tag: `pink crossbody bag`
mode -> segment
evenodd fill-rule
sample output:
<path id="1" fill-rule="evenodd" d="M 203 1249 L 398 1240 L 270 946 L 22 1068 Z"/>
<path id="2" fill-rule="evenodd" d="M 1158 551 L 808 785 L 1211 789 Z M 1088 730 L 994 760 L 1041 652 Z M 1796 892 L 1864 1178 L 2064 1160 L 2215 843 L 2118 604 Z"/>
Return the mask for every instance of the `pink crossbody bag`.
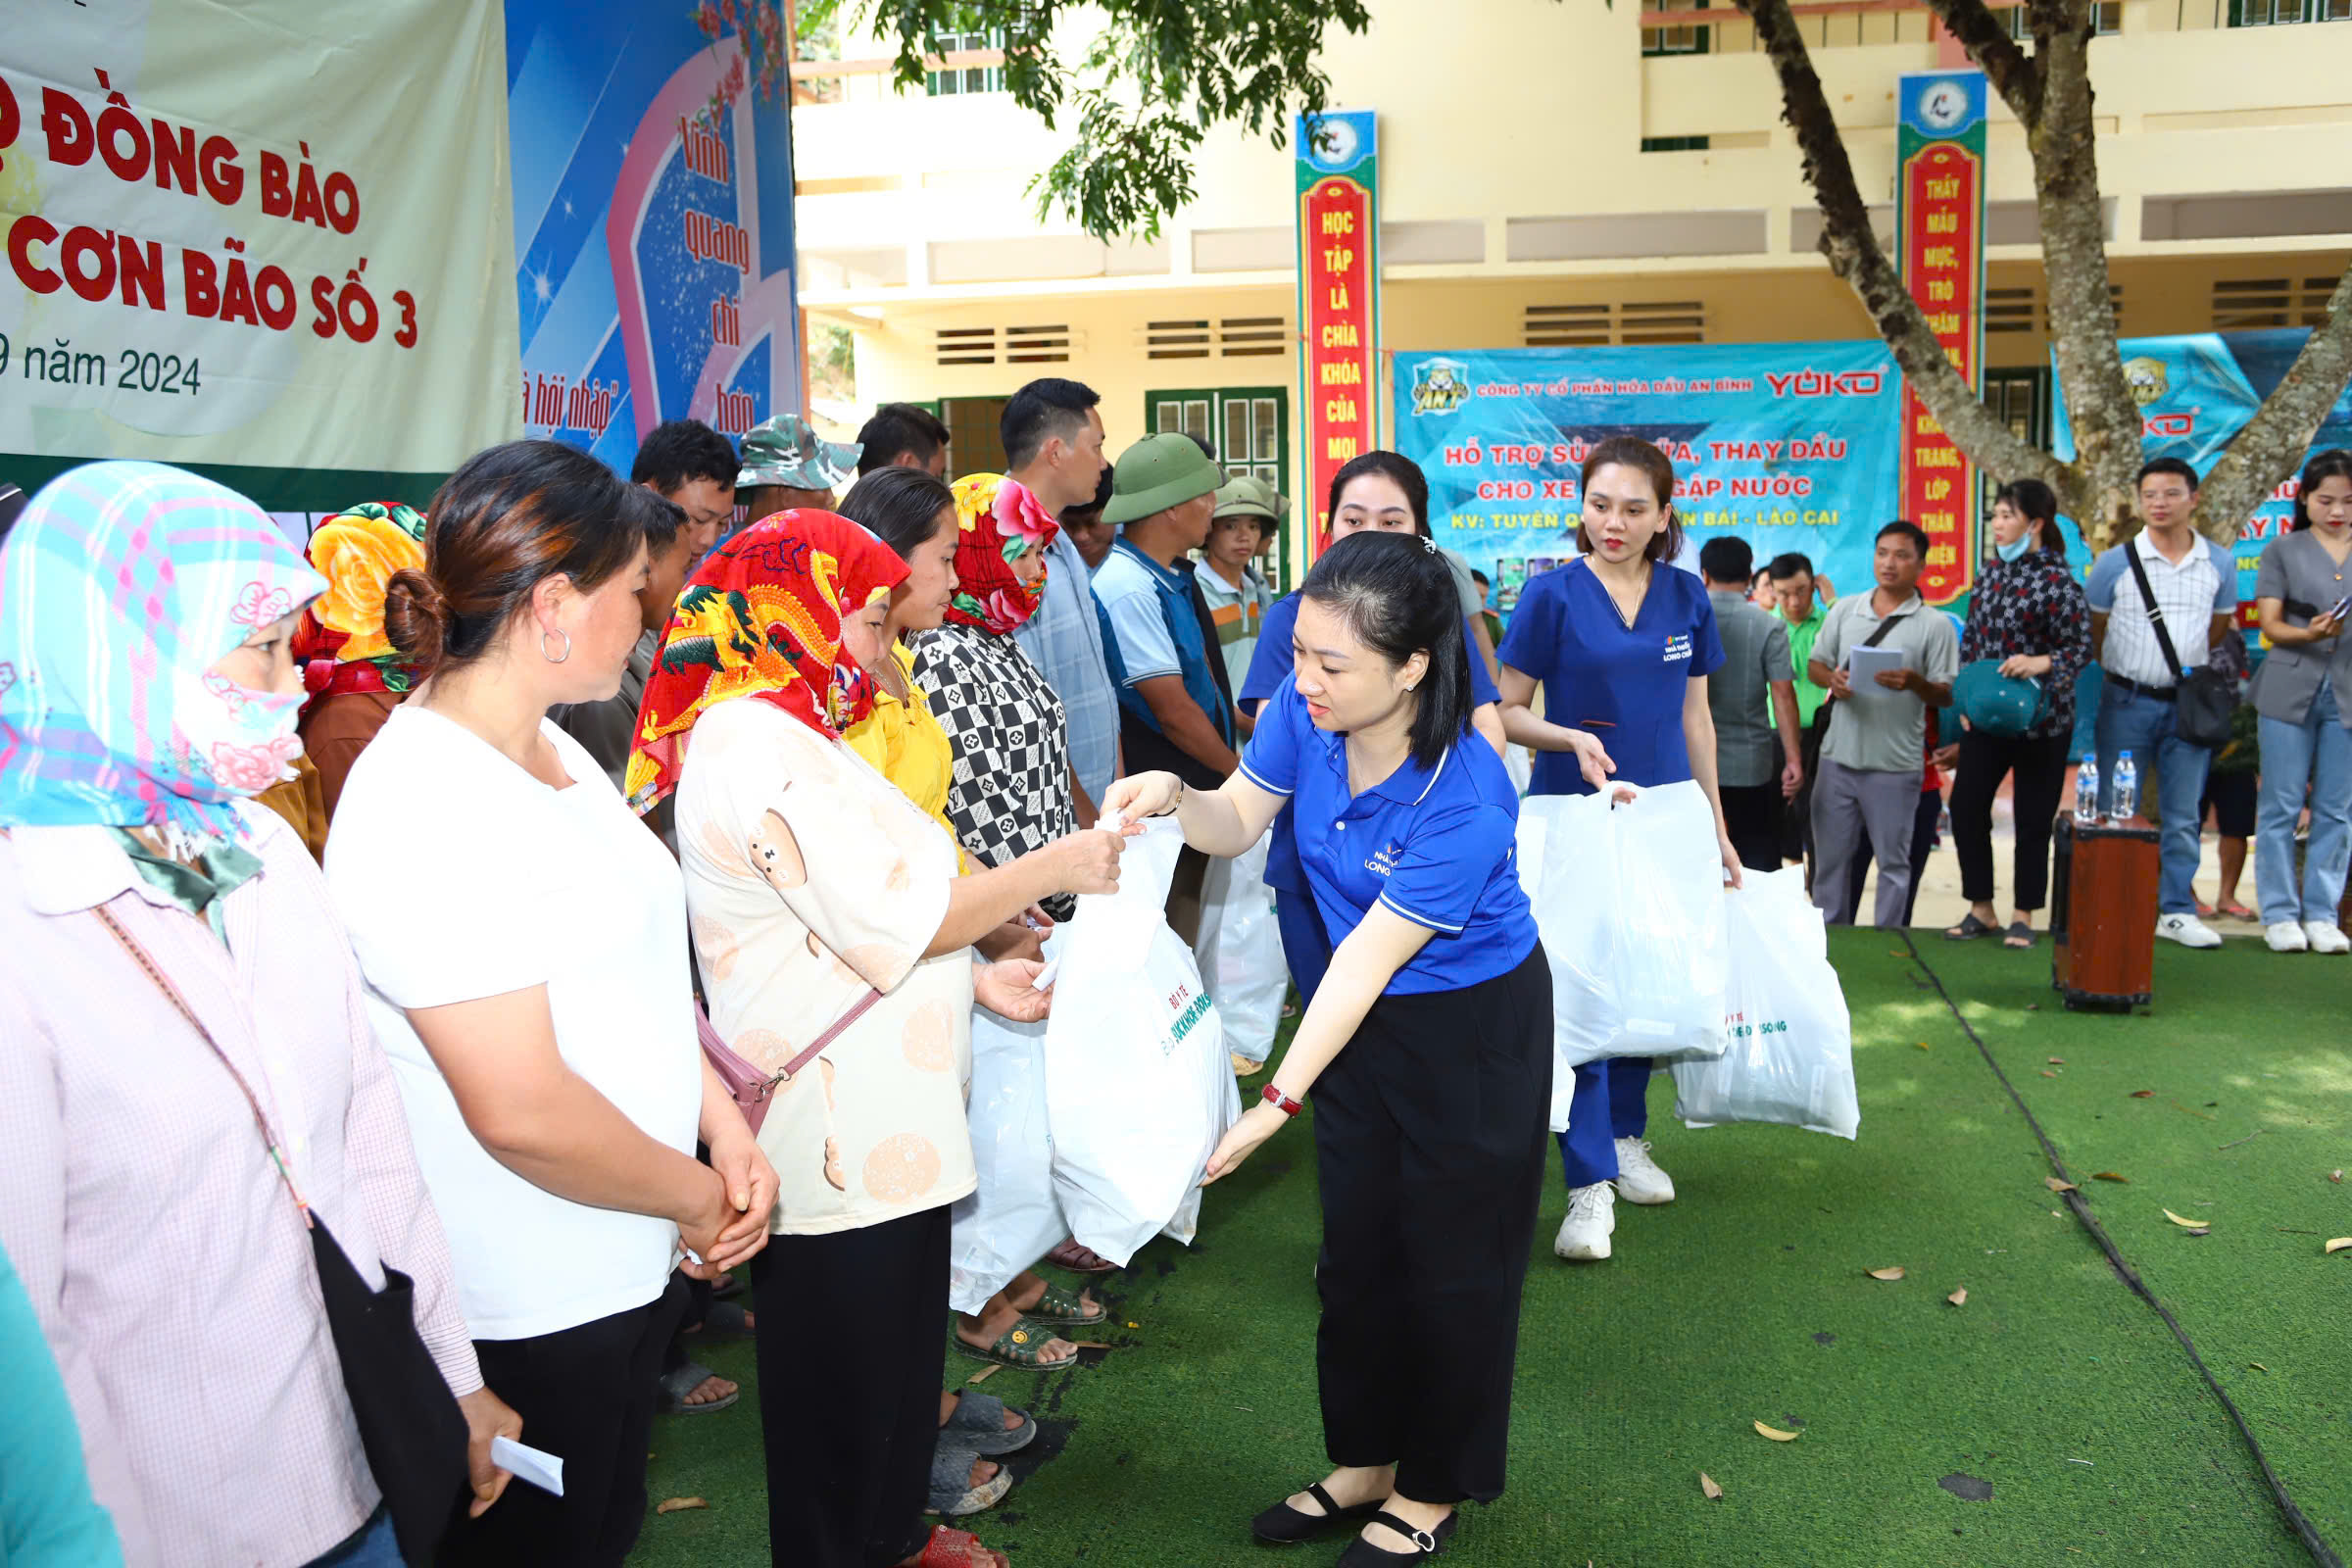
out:
<path id="1" fill-rule="evenodd" d="M 788 1061 L 779 1073 L 768 1074 L 740 1055 L 718 1035 L 699 1002 L 694 1007 L 702 1053 L 730 1092 L 752 1133 L 760 1133 L 773 1092 L 798 1074 L 880 1000 L 881 993 L 869 986 L 861 998 L 822 1036 Z"/>

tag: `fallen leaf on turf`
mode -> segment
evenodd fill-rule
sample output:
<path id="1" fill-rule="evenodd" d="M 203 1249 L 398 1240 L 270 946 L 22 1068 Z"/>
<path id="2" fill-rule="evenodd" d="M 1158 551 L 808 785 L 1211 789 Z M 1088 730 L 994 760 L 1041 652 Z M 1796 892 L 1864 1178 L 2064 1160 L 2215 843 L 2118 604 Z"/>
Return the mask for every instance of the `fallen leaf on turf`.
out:
<path id="1" fill-rule="evenodd" d="M 2169 1220 L 2179 1226 L 2193 1230 L 2203 1230 L 2210 1229 L 2210 1222 L 2184 1217 L 2165 1207 L 2163 1211 Z"/>
<path id="2" fill-rule="evenodd" d="M 1929 1043 L 1923 1041 L 1921 1042 L 1915 1042 L 1916 1049 L 1927 1051 L 1932 1050 Z"/>
<path id="3" fill-rule="evenodd" d="M 1786 1431 L 1770 1427 L 1757 1420 L 1753 1425 L 1756 1432 L 1769 1440 L 1780 1443 L 1795 1442 L 1801 1434 L 1795 1432 Z"/>
<path id="4" fill-rule="evenodd" d="M 1905 1269 L 1899 1265 L 1866 1271 L 1870 1277 L 1883 1281 L 1897 1281 L 1905 1278 Z"/>
<path id="5" fill-rule="evenodd" d="M 2328 1179 L 2332 1182 L 2337 1183 L 2341 1183 L 2344 1176 L 2343 1170 L 2339 1168 L 2331 1172 Z"/>
<path id="6" fill-rule="evenodd" d="M 2057 1073 L 2048 1069 L 2042 1069 L 2041 1076 L 2052 1078 L 2058 1077 Z"/>
<path id="7" fill-rule="evenodd" d="M 1946 1298 L 1948 1302 L 1956 1306 L 1964 1305 L 1967 1299 L 1967 1290 L 1963 1287 L 1958 1289 Z"/>
<path id="8" fill-rule="evenodd" d="M 2330 1239 L 2324 1246 L 2324 1254 L 2331 1254 L 2339 1250 L 2352 1250 L 2352 1237 Z"/>
<path id="9" fill-rule="evenodd" d="M 657 1505 L 657 1515 L 663 1515 L 679 1511 L 707 1509 L 709 1505 L 706 1499 L 700 1496 L 691 1497 L 672 1497 L 663 1500 Z"/>
<path id="10" fill-rule="evenodd" d="M 2155 1093 L 2153 1090 L 2144 1090 L 2132 1091 L 2130 1098 L 2152 1098 Z"/>
<path id="11" fill-rule="evenodd" d="M 2252 1369 L 2262 1371 L 2267 1374 L 2270 1370 L 2265 1364 L 2258 1362 L 2250 1362 L 2248 1366 Z"/>
<path id="12" fill-rule="evenodd" d="M 2049 1063 L 2053 1065 L 2063 1065 L 2065 1062 L 2065 1058 L 2056 1056 L 2051 1056 L 2046 1058 Z"/>
<path id="13" fill-rule="evenodd" d="M 2117 1172 L 2108 1171 L 2093 1173 L 2092 1179 L 2123 1184 L 2129 1184 L 2131 1179 Z"/>
<path id="14" fill-rule="evenodd" d="M 1723 1489 L 1702 1471 L 1698 1477 L 1703 1495 L 1710 1500 L 1720 1500 L 1725 1494 Z"/>
<path id="15" fill-rule="evenodd" d="M 2056 1177 L 2045 1177 L 2044 1181 L 2047 1188 L 2054 1193 L 2061 1193 L 2075 1191 L 2079 1191 L 2079 1187 L 2075 1184 Z"/>
<path id="16" fill-rule="evenodd" d="M 993 1376 L 1002 1369 L 1000 1364 L 992 1364 L 982 1368 L 967 1379 L 967 1385 L 975 1385 L 984 1381 Z"/>

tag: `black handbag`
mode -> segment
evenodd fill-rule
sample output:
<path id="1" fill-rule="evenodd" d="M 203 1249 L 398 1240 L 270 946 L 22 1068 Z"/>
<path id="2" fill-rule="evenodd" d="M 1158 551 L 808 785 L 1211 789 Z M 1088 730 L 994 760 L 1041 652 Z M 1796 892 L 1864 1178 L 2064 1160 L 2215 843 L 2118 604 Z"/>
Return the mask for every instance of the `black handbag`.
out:
<path id="1" fill-rule="evenodd" d="M 2177 734 L 2188 744 L 2209 749 L 2219 749 L 2230 740 L 2232 715 L 2239 703 L 2237 683 L 2230 674 L 2210 664 L 2193 668 L 2183 667 L 2138 554 L 2129 541 L 2124 547 L 2129 564 L 2145 603 L 2156 640 L 2169 667 L 2179 672 L 2174 691 Z"/>
<path id="2" fill-rule="evenodd" d="M 102 905 L 95 914 L 212 1050 L 245 1095 L 257 1127 L 309 1233 L 326 1318 L 369 1470 L 377 1483 L 403 1557 L 412 1565 L 428 1563 L 467 1489 L 467 1430 L 464 1414 L 416 1329 L 412 1278 L 383 1263 L 384 1289 L 371 1291 L 323 1221 L 300 1197 L 256 1096 L 216 1040 L 150 956 Z"/>

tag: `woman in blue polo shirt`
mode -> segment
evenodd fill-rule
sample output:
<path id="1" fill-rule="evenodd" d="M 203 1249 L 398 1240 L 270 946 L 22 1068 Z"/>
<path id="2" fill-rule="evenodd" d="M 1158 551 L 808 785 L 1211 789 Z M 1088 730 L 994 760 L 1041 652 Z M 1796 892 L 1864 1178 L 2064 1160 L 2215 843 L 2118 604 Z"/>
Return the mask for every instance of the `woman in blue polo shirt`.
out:
<path id="1" fill-rule="evenodd" d="M 1335 474 L 1329 491 L 1326 547 L 1360 533 L 1400 533 L 1429 540 L 1427 480 L 1416 463 L 1394 452 L 1376 449 L 1351 460 Z M 1265 881 L 1275 892 L 1277 924 L 1289 972 L 1303 1004 L 1311 1002 L 1333 950 L 1292 847 L 1287 805 L 1269 845 Z M 1254 717 L 1261 705 L 1289 686 L 1293 675 L 1293 634 L 1299 611 L 1300 593 L 1293 592 L 1267 610 L 1253 658 L 1236 701 L 1240 710 Z M 1473 727 L 1500 754 L 1504 745 L 1497 692 L 1466 613 L 1462 632 L 1469 655 Z M 1440 551 L 1460 595 L 1469 581 L 1468 566 Z"/>
<path id="2" fill-rule="evenodd" d="M 1681 547 L 1681 528 L 1673 514 L 1673 464 L 1656 446 L 1637 438 L 1614 437 L 1601 441 L 1582 467 L 1579 559 L 1525 583 L 1500 650 L 1502 713 L 1508 738 L 1537 751 L 1530 794 L 1584 794 L 1610 780 L 1647 787 L 1696 779 L 1713 805 L 1724 866 L 1737 886 L 1740 865 L 1725 827 L 1717 786 L 1715 738 L 1705 680 L 1726 659 L 1702 580 L 1669 565 Z M 1650 1057 L 1621 1057 L 1577 1067 L 1568 1129 L 1559 1136 L 1571 1204 L 1554 1246 L 1558 1256 L 1582 1262 L 1610 1256 L 1616 1197 L 1643 1205 L 1670 1202 L 1676 1192 L 1644 1142 Z M 1539 683 L 1544 687 L 1544 718 L 1530 709 Z"/>
<path id="3" fill-rule="evenodd" d="M 1240 768 L 1216 793 L 1186 789 L 1171 773 L 1137 774 L 1113 785 L 1106 802 L 1129 817 L 1176 811 L 1189 844 L 1212 856 L 1240 855 L 1285 813 L 1287 836 L 1336 950 L 1280 1070 L 1208 1160 L 1207 1180 L 1223 1177 L 1296 1114 L 1311 1089 L 1323 1219 L 1317 1361 L 1327 1451 L 1338 1469 L 1252 1521 L 1258 1539 L 1279 1544 L 1361 1524 L 1340 1562 L 1349 1568 L 1424 1562 L 1445 1544 L 1459 1502 L 1500 1495 L 1519 1308 L 1542 1178 L 1552 1055 L 1549 971 L 1514 863 L 1517 796 L 1494 750 L 1470 730 L 1471 671 L 1452 576 L 1429 540 L 1372 534 L 1339 541 L 1309 573 L 1296 616 L 1294 677 L 1262 710 Z"/>

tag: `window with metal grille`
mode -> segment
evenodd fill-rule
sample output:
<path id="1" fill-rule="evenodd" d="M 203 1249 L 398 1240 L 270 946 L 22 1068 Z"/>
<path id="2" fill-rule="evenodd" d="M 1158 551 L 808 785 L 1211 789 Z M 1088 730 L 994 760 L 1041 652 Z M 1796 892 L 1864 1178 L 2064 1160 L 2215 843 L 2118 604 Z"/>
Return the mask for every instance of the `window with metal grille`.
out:
<path id="1" fill-rule="evenodd" d="M 2228 21 L 2231 27 L 2340 21 L 2352 19 L 2352 0 L 2230 0 Z"/>
<path id="2" fill-rule="evenodd" d="M 1683 24 L 1670 26 L 1642 28 L 1642 52 L 1645 57 L 1705 54 L 1710 50 L 1710 27 L 1696 24 Z M 1697 0 L 1696 9 L 1709 9 L 1709 0 Z"/>
<path id="3" fill-rule="evenodd" d="M 2217 279 L 2212 286 L 2212 328 L 2218 330 L 2319 325 L 2325 319 L 2328 302 L 2335 286 L 2335 279 L 2325 277 L 2298 278 Z"/>
<path id="4" fill-rule="evenodd" d="M 1228 476 L 1255 475 L 1286 496 L 1289 492 L 1287 390 L 1279 387 L 1238 387 L 1215 389 L 1157 391 L 1147 393 L 1147 428 L 1154 433 L 1179 432 L 1209 443 Z M 1289 520 L 1261 546 L 1261 567 L 1280 588 L 1289 557 Z"/>
<path id="5" fill-rule="evenodd" d="M 1989 369 L 1984 372 L 1983 402 L 2014 434 L 2033 447 L 2047 449 L 2051 425 L 2051 370 L 2047 367 Z M 1981 510 L 1988 515 L 1994 494 L 2008 476 L 1980 469 Z M 1980 545 L 1986 557 L 1993 551 L 1989 528 L 1981 530 Z"/>
<path id="6" fill-rule="evenodd" d="M 1611 310 L 1607 304 L 1561 304 L 1557 305 L 1529 305 L 1524 312 L 1523 340 L 1526 347 L 1606 346 L 1612 342 Z"/>
<path id="7" fill-rule="evenodd" d="M 2094 8 L 2094 35 L 2114 35 L 2121 31 L 2122 9 L 2121 0 L 2101 0 Z M 2007 27 L 2011 37 L 2020 41 L 2032 42 L 2033 34 L 2027 7 L 2021 3 L 2005 13 Z"/>
<path id="8" fill-rule="evenodd" d="M 1004 74 L 1001 66 L 934 72 L 926 74 L 926 89 L 930 97 L 1001 92 L 1004 90 Z M 991 29 L 943 34 L 938 41 L 941 54 L 1002 49 L 1004 42 L 1002 29 Z"/>

